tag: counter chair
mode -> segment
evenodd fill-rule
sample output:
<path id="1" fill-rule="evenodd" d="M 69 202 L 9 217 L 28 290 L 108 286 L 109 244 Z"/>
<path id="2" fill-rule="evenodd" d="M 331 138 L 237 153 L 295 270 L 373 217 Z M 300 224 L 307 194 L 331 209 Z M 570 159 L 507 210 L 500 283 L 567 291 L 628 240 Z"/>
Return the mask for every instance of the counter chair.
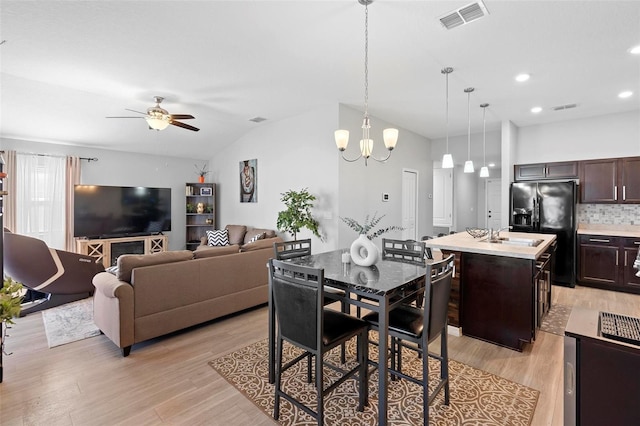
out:
<path id="1" fill-rule="evenodd" d="M 444 389 L 444 404 L 449 405 L 449 377 L 448 368 L 447 329 L 448 324 L 447 313 L 454 263 L 453 254 L 443 260 L 427 265 L 426 284 L 423 309 L 407 305 L 402 305 L 390 312 L 388 326 L 391 341 L 392 365 L 389 370 L 392 376 L 409 380 L 423 387 L 423 407 L 424 425 L 428 425 L 429 419 L 429 406 L 441 390 Z M 402 348 L 407 348 L 422 354 L 422 378 L 416 378 L 402 372 Z M 428 361 L 429 356 L 436 359 L 440 362 L 440 379 L 433 392 L 429 394 L 428 378 L 429 376 Z M 373 330 L 378 330 L 379 320 L 377 313 L 369 313 L 362 318 L 368 322 Z M 440 336 L 440 350 L 439 354 L 429 352 L 428 345 Z"/>
<path id="2" fill-rule="evenodd" d="M 39 239 L 28 236 L 13 233 L 5 228 L 4 233 L 4 248 L 3 253 L 4 273 L 16 281 L 21 283 L 31 292 L 36 295 L 43 295 L 42 299 L 36 299 L 29 303 L 23 304 L 20 315 L 24 315 L 78 300 L 90 297 L 94 291 L 92 280 L 97 273 L 104 271 L 102 263 L 97 262 L 96 258 L 71 252 L 49 248 L 45 242 Z"/>
<path id="3" fill-rule="evenodd" d="M 367 364 L 368 360 L 368 323 L 345 313 L 324 308 L 324 270 L 295 265 L 284 261 L 270 259 L 268 264 L 270 285 L 272 291 L 278 325 L 276 340 L 276 368 L 274 418 L 279 419 L 281 398 L 285 398 L 298 408 L 304 411 L 314 418 L 320 426 L 324 424 L 324 397 L 350 377 L 358 375 L 358 410 L 363 411 L 368 402 Z M 307 359 L 307 380 L 311 381 L 311 359 L 308 354 L 315 358 L 315 385 L 317 396 L 317 406 L 315 411 L 297 398 L 282 389 L 282 374 L 303 359 Z M 324 361 L 324 355 L 332 349 L 347 342 L 357 336 L 357 364 L 348 371 Z M 283 359 L 283 341 L 305 350 L 302 354 L 285 363 Z M 340 373 L 340 377 L 325 389 L 323 385 L 324 376 L 323 369 L 324 365 Z"/>

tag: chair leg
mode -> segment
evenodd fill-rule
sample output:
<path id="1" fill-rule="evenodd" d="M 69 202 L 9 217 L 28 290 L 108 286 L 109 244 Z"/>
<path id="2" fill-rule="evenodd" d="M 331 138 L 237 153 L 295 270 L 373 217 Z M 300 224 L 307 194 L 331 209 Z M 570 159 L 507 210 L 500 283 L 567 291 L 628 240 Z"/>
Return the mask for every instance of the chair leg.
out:
<path id="1" fill-rule="evenodd" d="M 422 376 L 423 398 L 423 422 L 424 426 L 428 426 L 429 424 L 429 360 L 428 362 L 429 357 L 427 352 L 428 350 L 428 345 L 425 338 L 420 345 L 423 349 L 422 364 L 422 370 L 423 378 Z"/>
<path id="2" fill-rule="evenodd" d="M 313 379 L 312 378 L 312 357 L 313 357 L 311 353 L 310 352 L 307 356 L 307 381 L 308 383 L 312 383 Z"/>
<path id="3" fill-rule="evenodd" d="M 449 379 L 448 362 L 448 350 L 447 327 L 444 327 L 441 333 L 441 380 L 445 381 L 444 389 L 445 397 L 445 405 L 449 405 L 450 393 Z"/>
<path id="4" fill-rule="evenodd" d="M 357 345 L 358 347 L 359 375 L 359 387 L 358 391 L 359 395 L 359 400 L 358 411 L 364 411 L 364 407 L 368 405 L 368 332 L 366 329 L 362 334 L 357 337 L 358 341 Z"/>
<path id="5" fill-rule="evenodd" d="M 324 402 L 323 379 L 323 366 L 322 351 L 319 351 L 316 355 L 316 374 L 315 378 L 316 382 L 317 398 L 317 420 L 318 426 L 322 426 L 324 423 Z"/>
<path id="6" fill-rule="evenodd" d="M 277 344 L 275 365 L 276 365 L 275 391 L 274 412 L 274 419 L 277 420 L 279 419 L 280 407 L 281 379 L 282 361 L 282 352 L 283 354 L 282 345 L 283 347 L 282 340 L 278 338 Z"/>
<path id="7" fill-rule="evenodd" d="M 344 342 L 341 346 L 341 363 L 344 364 L 346 363 L 346 345 Z M 347 314 L 351 313 L 349 311 L 349 305 L 344 301 L 339 302 L 341 303 L 342 312 Z"/>

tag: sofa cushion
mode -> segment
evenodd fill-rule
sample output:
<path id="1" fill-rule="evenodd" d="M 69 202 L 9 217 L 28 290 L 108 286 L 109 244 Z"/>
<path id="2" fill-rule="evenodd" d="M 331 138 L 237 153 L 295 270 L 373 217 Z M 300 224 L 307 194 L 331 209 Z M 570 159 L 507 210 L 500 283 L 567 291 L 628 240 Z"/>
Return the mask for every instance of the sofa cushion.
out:
<path id="1" fill-rule="evenodd" d="M 245 252 L 262 249 L 269 248 L 273 249 L 274 242 L 282 241 L 281 239 L 271 238 L 264 238 L 254 242 L 248 243 L 241 246 L 240 251 Z"/>
<path id="2" fill-rule="evenodd" d="M 199 246 L 193 253 L 195 259 L 205 258 L 237 253 L 241 250 L 239 245 L 228 245 L 226 246 L 219 246 L 215 247 L 207 246 Z"/>
<path id="3" fill-rule="evenodd" d="M 222 230 L 206 230 L 207 242 L 207 246 L 225 246 L 229 245 L 228 230 L 224 229 Z"/>
<path id="4" fill-rule="evenodd" d="M 245 244 L 249 243 L 254 236 L 264 233 L 265 234 L 265 238 L 272 238 L 276 236 L 276 234 L 274 230 L 265 229 L 257 228 L 253 228 L 248 230 L 247 229 L 246 235 L 245 233 L 243 244 Z"/>
<path id="5" fill-rule="evenodd" d="M 244 243 L 245 234 L 247 230 L 247 227 L 243 225 L 227 225 L 226 228 L 228 231 L 228 237 L 230 245 L 236 244 L 240 245 Z"/>
<path id="6" fill-rule="evenodd" d="M 263 232 L 264 233 L 257 234 L 252 237 L 248 242 L 248 243 L 252 243 L 262 239 L 265 239 L 266 234 Z"/>
<path id="7" fill-rule="evenodd" d="M 131 282 L 131 276 L 132 270 L 138 267 L 147 266 L 184 261 L 193 259 L 194 253 L 188 250 L 181 250 L 179 251 L 171 251 L 142 255 L 127 254 L 119 256 L 117 260 L 117 278 L 122 281 Z"/>

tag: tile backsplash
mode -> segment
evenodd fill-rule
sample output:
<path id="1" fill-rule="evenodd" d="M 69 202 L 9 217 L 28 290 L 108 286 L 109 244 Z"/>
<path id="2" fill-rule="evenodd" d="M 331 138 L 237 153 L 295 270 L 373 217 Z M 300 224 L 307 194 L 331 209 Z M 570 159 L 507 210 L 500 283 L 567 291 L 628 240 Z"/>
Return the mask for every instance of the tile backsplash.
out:
<path id="1" fill-rule="evenodd" d="M 640 205 L 632 204 L 577 204 L 578 220 L 578 224 L 636 225 L 640 225 Z"/>

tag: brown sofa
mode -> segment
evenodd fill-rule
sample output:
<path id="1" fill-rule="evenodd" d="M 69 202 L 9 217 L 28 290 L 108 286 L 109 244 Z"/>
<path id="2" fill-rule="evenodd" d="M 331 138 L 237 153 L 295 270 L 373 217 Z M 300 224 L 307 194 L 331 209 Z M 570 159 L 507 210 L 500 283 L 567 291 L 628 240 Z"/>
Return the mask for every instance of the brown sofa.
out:
<path id="1" fill-rule="evenodd" d="M 129 354 L 133 344 L 268 302 L 268 276 L 266 266 L 268 259 L 273 257 L 273 243 L 283 241 L 276 236 L 241 245 L 237 244 L 221 247 L 200 247 L 193 252 L 187 250 L 141 255 L 123 255 L 118 258 L 116 273 L 104 272 L 95 275 L 93 282 L 96 290 L 94 294 L 94 322 L 105 335 L 121 348 L 125 357 Z"/>

